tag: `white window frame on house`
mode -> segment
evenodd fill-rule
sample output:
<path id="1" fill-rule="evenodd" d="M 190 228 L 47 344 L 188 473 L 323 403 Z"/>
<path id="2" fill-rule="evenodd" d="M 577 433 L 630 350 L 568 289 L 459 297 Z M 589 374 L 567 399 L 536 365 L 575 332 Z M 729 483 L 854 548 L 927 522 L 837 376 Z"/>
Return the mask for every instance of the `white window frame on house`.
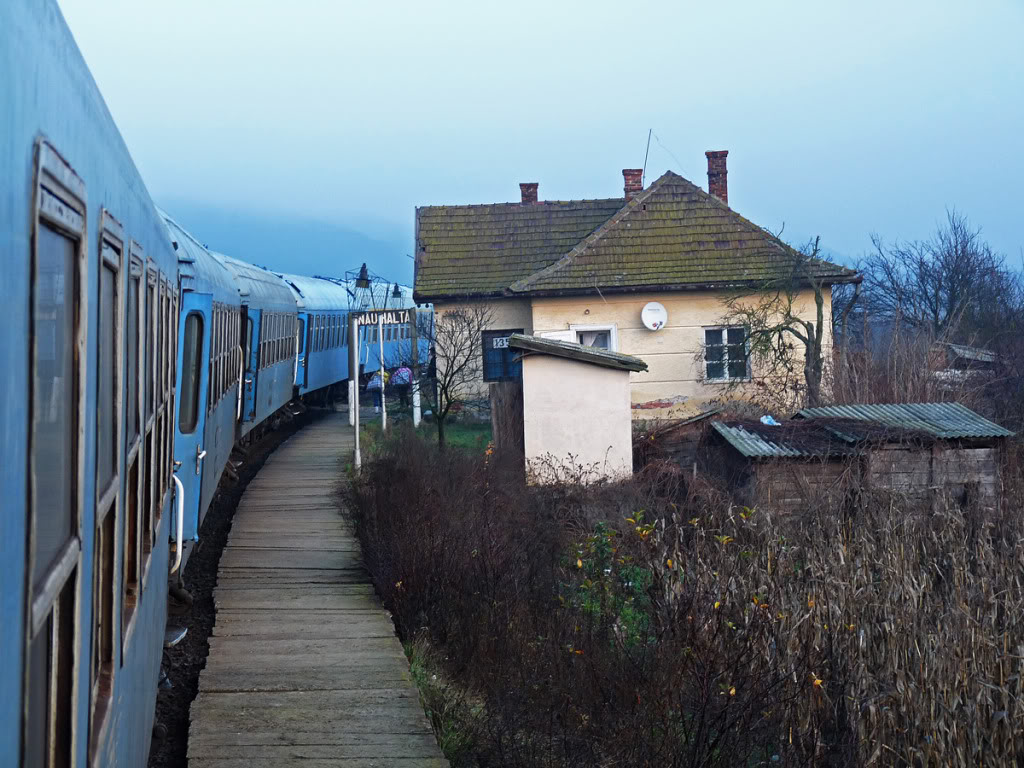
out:
<path id="1" fill-rule="evenodd" d="M 608 351 L 618 352 L 617 326 L 614 324 L 570 324 L 570 331 L 574 332 L 574 342 L 579 343 L 579 332 L 596 332 L 609 331 L 609 346 Z"/>
<path id="2" fill-rule="evenodd" d="M 735 325 L 702 326 L 702 347 L 704 351 L 704 357 L 703 364 L 705 381 L 715 383 L 724 383 L 742 381 L 749 381 L 751 376 L 749 333 L 744 326 Z M 728 330 L 742 328 L 744 332 L 744 343 L 745 375 L 741 377 L 730 376 L 729 367 L 730 361 L 728 357 Z M 723 357 L 721 361 L 709 361 L 707 357 L 707 335 L 708 331 L 723 331 Z M 723 366 L 724 377 L 713 377 L 708 374 L 708 367 L 712 362 L 717 363 L 721 362 Z"/>

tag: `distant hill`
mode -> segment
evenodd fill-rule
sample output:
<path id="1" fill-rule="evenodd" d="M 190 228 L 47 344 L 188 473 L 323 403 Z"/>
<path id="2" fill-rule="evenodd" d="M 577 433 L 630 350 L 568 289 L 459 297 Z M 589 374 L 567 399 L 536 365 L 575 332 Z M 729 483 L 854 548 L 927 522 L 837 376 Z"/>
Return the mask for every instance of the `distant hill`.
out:
<path id="1" fill-rule="evenodd" d="M 411 284 L 413 276 L 413 261 L 405 255 L 411 252 L 411 246 L 399 232 L 387 240 L 376 239 L 343 225 L 293 216 L 230 209 L 184 201 L 159 201 L 160 206 L 205 245 L 212 249 L 271 269 L 309 275 L 315 274 L 342 277 L 346 271 L 358 269 L 361 263 L 366 262 L 371 271 L 390 280 Z"/>

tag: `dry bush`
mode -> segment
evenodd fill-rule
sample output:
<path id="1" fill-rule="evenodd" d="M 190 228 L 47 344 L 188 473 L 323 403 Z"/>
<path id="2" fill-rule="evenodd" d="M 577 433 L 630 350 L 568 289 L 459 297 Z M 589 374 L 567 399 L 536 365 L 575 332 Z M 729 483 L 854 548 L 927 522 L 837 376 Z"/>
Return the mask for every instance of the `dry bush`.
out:
<path id="1" fill-rule="evenodd" d="M 1021 584 L 1024 573 L 1024 525 L 1018 515 L 1024 495 L 1020 463 L 1011 456 L 1003 510 L 962 510 L 953 504 L 918 510 L 899 496 L 870 495 L 851 488 L 806 516 L 775 517 L 766 511 L 735 507 L 711 483 L 653 467 L 629 483 L 530 487 L 486 457 L 439 451 L 409 434 L 393 440 L 353 485 L 352 501 L 366 562 L 404 640 L 435 661 L 454 704 L 431 706 L 448 720 L 434 725 L 458 750 L 449 753 L 455 765 L 549 766 L 930 765 L 1012 764 L 1024 758 L 1024 619 Z"/>

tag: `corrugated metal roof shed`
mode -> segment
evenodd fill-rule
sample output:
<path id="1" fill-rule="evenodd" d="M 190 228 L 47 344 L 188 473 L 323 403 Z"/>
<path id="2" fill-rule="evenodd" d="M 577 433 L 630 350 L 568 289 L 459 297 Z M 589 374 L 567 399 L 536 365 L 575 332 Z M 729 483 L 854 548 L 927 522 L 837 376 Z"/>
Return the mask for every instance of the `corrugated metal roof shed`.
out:
<path id="1" fill-rule="evenodd" d="M 714 421 L 712 428 L 743 456 L 750 458 L 824 458 L 853 455 L 858 451 L 846 438 L 811 422 L 788 422 L 775 426 L 768 426 L 754 422 L 728 422 Z"/>
<path id="2" fill-rule="evenodd" d="M 321 311 L 347 311 L 349 307 L 349 298 L 345 285 L 336 283 L 323 278 L 311 277 L 283 273 L 278 275 L 289 285 L 295 295 L 300 311 L 314 312 Z"/>
<path id="3" fill-rule="evenodd" d="M 998 437 L 1011 437 L 1014 433 L 986 419 L 963 405 L 956 403 L 917 403 L 913 404 L 886 404 L 831 406 L 803 409 L 796 416 L 808 419 L 842 419 L 871 422 L 887 426 L 922 431 L 943 439 Z"/>
<path id="4" fill-rule="evenodd" d="M 810 455 L 786 445 L 767 440 L 754 433 L 749 432 L 739 425 L 729 425 L 722 422 L 713 422 L 712 426 L 715 430 L 719 434 L 744 456 L 752 458 L 771 457 L 804 457 Z"/>
<path id="5" fill-rule="evenodd" d="M 968 360 L 987 363 L 996 363 L 997 355 L 993 352 L 982 348 L 950 343 L 945 344 L 957 357 Z"/>

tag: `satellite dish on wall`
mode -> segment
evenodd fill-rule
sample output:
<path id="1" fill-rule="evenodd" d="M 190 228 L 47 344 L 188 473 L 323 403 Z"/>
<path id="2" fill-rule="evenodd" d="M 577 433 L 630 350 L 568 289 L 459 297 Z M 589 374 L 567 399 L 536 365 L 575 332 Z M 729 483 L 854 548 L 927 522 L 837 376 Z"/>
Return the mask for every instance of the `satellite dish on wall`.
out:
<path id="1" fill-rule="evenodd" d="M 644 326 L 653 331 L 657 331 L 667 323 L 668 317 L 667 311 L 661 303 L 657 302 L 649 302 L 644 307 L 641 314 L 641 318 Z"/>

